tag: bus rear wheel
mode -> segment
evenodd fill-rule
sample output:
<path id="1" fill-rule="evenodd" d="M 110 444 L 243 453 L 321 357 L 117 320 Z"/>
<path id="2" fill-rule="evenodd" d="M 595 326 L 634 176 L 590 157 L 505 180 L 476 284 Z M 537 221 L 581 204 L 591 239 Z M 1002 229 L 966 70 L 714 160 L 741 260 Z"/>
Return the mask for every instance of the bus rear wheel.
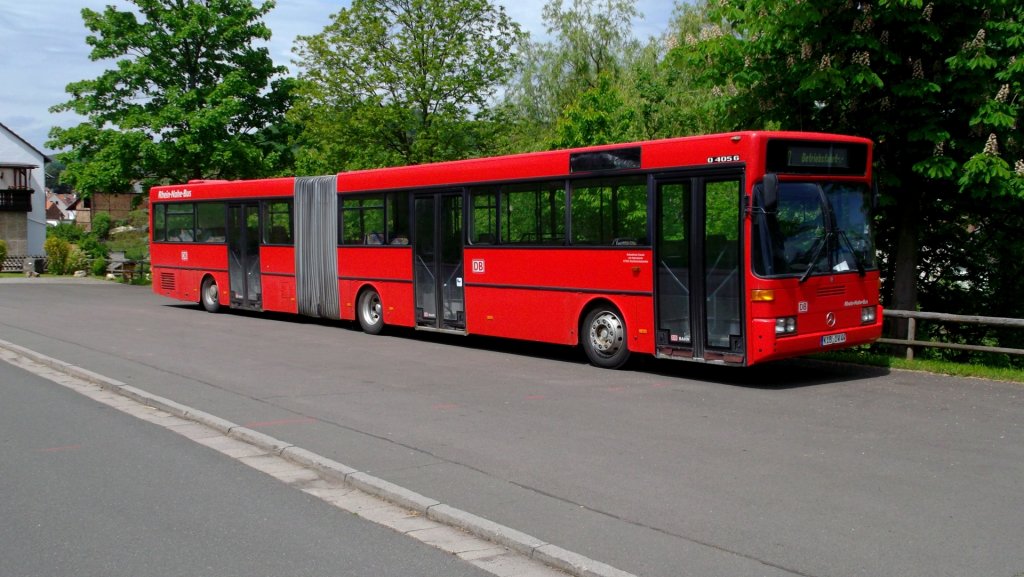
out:
<path id="1" fill-rule="evenodd" d="M 598 367 L 615 369 L 623 366 L 629 358 L 629 352 L 626 339 L 626 327 L 621 314 L 612 306 L 601 306 L 593 309 L 587 314 L 583 324 L 580 339 L 582 347 L 591 363 Z"/>
<path id="2" fill-rule="evenodd" d="M 382 300 L 376 290 L 372 289 L 368 289 L 360 294 L 357 305 L 357 316 L 360 326 L 365 333 L 373 335 L 380 334 L 384 328 Z"/>
<path id="3" fill-rule="evenodd" d="M 217 284 L 213 277 L 206 277 L 202 284 L 200 296 L 201 304 L 206 311 L 212 313 L 216 313 L 220 311 L 221 307 L 219 300 L 219 289 Z"/>

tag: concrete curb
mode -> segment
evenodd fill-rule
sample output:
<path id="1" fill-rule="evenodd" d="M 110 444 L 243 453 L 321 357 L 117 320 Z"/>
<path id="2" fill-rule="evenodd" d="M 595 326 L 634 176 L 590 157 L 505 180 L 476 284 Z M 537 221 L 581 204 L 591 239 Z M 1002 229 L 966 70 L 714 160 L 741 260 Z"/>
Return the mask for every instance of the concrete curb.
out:
<path id="1" fill-rule="evenodd" d="M 309 467 L 330 478 L 399 506 L 422 514 L 433 521 L 463 530 L 477 537 L 511 549 L 544 564 L 577 577 L 637 577 L 632 574 L 556 546 L 524 533 L 451 506 L 265 434 L 88 370 L 0 339 L 0 347 L 70 376 L 84 380 L 148 406 L 162 410 L 175 416 L 205 425 L 235 439 L 249 443 L 300 465 Z"/>

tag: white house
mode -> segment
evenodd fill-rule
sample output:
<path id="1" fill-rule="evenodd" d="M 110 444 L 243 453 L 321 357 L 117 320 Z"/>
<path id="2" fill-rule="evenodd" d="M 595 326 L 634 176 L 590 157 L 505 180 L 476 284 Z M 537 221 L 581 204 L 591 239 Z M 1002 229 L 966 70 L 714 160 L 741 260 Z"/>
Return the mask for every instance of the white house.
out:
<path id="1" fill-rule="evenodd" d="M 42 256 L 44 252 L 43 246 L 46 234 L 45 164 L 51 159 L 0 122 L 0 239 L 6 240 L 9 256 Z"/>

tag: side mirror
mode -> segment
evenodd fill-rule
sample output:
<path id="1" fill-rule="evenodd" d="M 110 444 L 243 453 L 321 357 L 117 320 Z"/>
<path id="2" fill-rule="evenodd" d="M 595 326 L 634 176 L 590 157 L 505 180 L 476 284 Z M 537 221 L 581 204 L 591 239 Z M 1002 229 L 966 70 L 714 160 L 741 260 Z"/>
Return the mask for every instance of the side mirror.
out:
<path id="1" fill-rule="evenodd" d="M 779 182 L 777 174 L 769 173 L 764 176 L 762 187 L 762 193 L 763 209 L 767 212 L 771 213 L 776 211 L 778 203 L 778 190 Z"/>

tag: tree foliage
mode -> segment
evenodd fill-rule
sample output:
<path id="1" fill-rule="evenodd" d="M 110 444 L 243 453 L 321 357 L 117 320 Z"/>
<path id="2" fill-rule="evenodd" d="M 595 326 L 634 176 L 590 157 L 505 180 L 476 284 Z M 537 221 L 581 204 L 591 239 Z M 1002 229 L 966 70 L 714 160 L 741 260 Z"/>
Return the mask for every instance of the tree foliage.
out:
<path id="1" fill-rule="evenodd" d="M 635 91 L 642 122 L 641 129 L 643 138 L 660 138 L 721 132 L 733 128 L 724 107 L 723 95 L 735 93 L 735 87 L 728 82 L 709 85 L 700 80 L 706 71 L 704 63 L 685 58 L 686 50 L 678 50 L 677 47 L 691 45 L 704 34 L 713 29 L 707 4 L 702 0 L 676 4 L 672 21 L 661 45 L 649 44 L 643 57 L 634 65 Z"/>
<path id="2" fill-rule="evenodd" d="M 353 0 L 351 7 L 340 10 L 320 34 L 299 37 L 294 48 L 300 72 L 299 100 L 291 116 L 303 128 L 298 141 L 301 172 L 332 172 L 347 168 L 416 163 L 465 157 L 488 145 L 483 136 L 489 127 L 486 113 L 499 86 L 512 74 L 516 62 L 514 49 L 521 35 L 519 26 L 489 0 Z"/>
<path id="3" fill-rule="evenodd" d="M 281 170 L 289 161 L 283 114 L 289 103 L 290 81 L 280 77 L 286 70 L 273 64 L 267 49 L 252 43 L 270 39 L 270 31 L 261 20 L 275 6 L 272 0 L 255 5 L 249 0 L 131 0 L 135 8 L 123 11 L 108 5 L 103 12 L 82 9 L 93 61 L 111 61 L 113 66 L 94 79 L 73 82 L 65 88 L 71 99 L 50 109 L 54 112 L 72 111 L 88 119 L 71 128 L 53 128 L 48 146 L 68 150 L 58 156 L 67 166 L 62 178 L 86 196 L 96 191 L 121 192 L 130 190 L 135 184 L 206 178 L 241 178 L 265 176 Z"/>
<path id="4" fill-rule="evenodd" d="M 711 4 L 712 23 L 670 55 L 687 62 L 691 69 L 702 69 L 701 81 L 718 89 L 720 105 L 735 128 L 773 127 L 861 134 L 876 141 L 876 163 L 885 199 L 881 248 L 887 252 L 889 307 L 915 309 L 920 287 L 930 299 L 957 283 L 943 273 L 963 271 L 974 289 L 993 297 L 991 278 L 1011 269 L 1018 280 L 1023 272 L 1020 264 L 998 254 L 967 253 L 964 238 L 980 233 L 993 204 L 1019 209 L 1024 196 L 1024 144 L 1019 131 L 1020 104 L 1024 67 L 1020 57 L 1024 43 L 1024 9 L 1020 3 L 1001 0 L 951 1 L 887 0 L 877 3 L 847 1 L 730 0 Z M 951 255 L 941 266 L 934 260 L 941 254 Z"/>
<path id="5" fill-rule="evenodd" d="M 595 85 L 578 95 L 575 101 L 566 106 L 557 120 L 551 146 L 555 148 L 571 148 L 627 140 L 636 119 L 636 109 L 626 105 L 621 93 L 613 83 L 610 75 L 605 73 L 599 76 Z"/>
<path id="6" fill-rule="evenodd" d="M 629 67 L 642 48 L 632 35 L 632 20 L 640 16 L 635 0 L 569 0 L 568 5 L 562 0 L 549 0 L 543 10 L 544 25 L 552 41 L 525 40 L 523 45 L 524 65 L 506 95 L 506 111 L 517 125 L 518 137 L 512 140 L 517 148 L 532 150 L 570 145 L 577 146 L 629 139 L 636 120 L 636 112 L 628 95 L 631 85 L 628 76 Z"/>

